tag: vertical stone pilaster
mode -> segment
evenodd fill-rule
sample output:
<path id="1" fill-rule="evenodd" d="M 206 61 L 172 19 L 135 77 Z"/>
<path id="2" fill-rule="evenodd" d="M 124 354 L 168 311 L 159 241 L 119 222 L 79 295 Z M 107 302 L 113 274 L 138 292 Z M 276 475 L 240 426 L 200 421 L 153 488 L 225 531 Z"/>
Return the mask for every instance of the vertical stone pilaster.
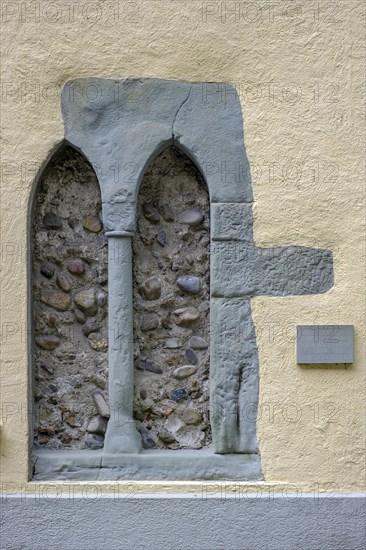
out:
<path id="1" fill-rule="evenodd" d="M 257 453 L 256 426 L 256 417 L 258 402 L 259 366 L 257 356 L 255 329 L 251 318 L 250 301 L 240 298 L 211 298 L 211 356 L 210 379 L 211 398 L 210 403 L 213 451 L 220 454 L 235 453 Z"/>
<path id="2" fill-rule="evenodd" d="M 132 292 L 132 248 L 131 244 L 133 233 L 125 231 L 106 232 L 109 242 L 108 254 L 109 284 L 109 315 L 108 319 L 109 329 L 109 384 L 110 418 L 105 438 L 104 450 L 106 454 L 135 453 L 140 452 L 142 448 L 141 437 L 136 429 L 132 414 L 133 404 L 133 315 Z"/>

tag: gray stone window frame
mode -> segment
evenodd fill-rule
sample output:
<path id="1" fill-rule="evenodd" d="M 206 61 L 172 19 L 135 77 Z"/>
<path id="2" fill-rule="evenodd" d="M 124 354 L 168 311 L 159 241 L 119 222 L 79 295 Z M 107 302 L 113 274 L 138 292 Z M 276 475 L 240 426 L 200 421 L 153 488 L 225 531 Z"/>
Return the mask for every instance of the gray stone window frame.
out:
<path id="1" fill-rule="evenodd" d="M 197 83 L 152 79 L 118 81 L 88 77 L 67 82 L 62 92 L 62 111 L 65 124 L 65 140 L 88 160 L 97 174 L 102 196 L 103 221 L 108 241 L 109 398 L 111 413 L 103 451 L 36 451 L 35 479 L 97 480 L 209 480 L 213 479 L 262 480 L 256 431 L 259 385 L 259 364 L 255 330 L 251 316 L 250 299 L 257 295 L 282 296 L 327 292 L 333 284 L 333 259 L 330 250 L 297 246 L 257 248 L 253 239 L 253 197 L 249 165 L 244 144 L 243 121 L 239 97 L 234 87 L 225 83 Z M 136 229 L 136 208 L 140 185 L 147 167 L 165 149 L 173 144 L 192 160 L 205 180 L 209 193 L 211 217 L 210 272 L 210 417 L 213 443 L 206 450 L 144 450 L 132 414 L 134 383 L 133 354 L 132 251 L 131 241 Z"/>

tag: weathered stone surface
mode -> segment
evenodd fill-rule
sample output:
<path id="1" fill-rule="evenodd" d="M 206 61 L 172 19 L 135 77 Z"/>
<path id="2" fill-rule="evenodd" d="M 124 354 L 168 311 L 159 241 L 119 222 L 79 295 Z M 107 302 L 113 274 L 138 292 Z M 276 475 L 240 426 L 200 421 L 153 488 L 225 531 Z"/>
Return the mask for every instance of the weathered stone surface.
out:
<path id="1" fill-rule="evenodd" d="M 81 224 L 80 220 L 73 218 L 69 218 L 68 223 L 70 228 L 74 229 L 75 230 L 79 230 L 81 228 Z"/>
<path id="2" fill-rule="evenodd" d="M 260 249 L 242 242 L 230 241 L 214 242 L 212 248 L 212 266 L 211 289 L 213 296 L 220 297 L 248 297 L 258 295 L 266 295 L 277 296 L 309 294 L 328 291 L 333 284 L 332 254 L 329 250 L 294 246 L 268 249 Z"/>
<path id="3" fill-rule="evenodd" d="M 43 369 L 49 374 L 52 375 L 54 372 L 54 368 L 53 368 L 47 364 L 45 363 L 43 363 L 39 366 Z"/>
<path id="4" fill-rule="evenodd" d="M 85 438 L 85 443 L 88 448 L 93 449 L 98 449 L 103 448 L 104 442 L 104 438 L 102 435 L 94 434 L 88 434 Z"/>
<path id="5" fill-rule="evenodd" d="M 188 307 L 184 308 L 179 308 L 173 312 L 172 317 L 175 324 L 185 327 L 185 326 L 189 326 L 199 319 L 199 312 L 196 308 L 192 307 Z"/>
<path id="6" fill-rule="evenodd" d="M 50 335 L 46 335 L 42 336 L 36 336 L 35 339 L 36 345 L 45 350 L 53 350 L 57 347 L 58 347 L 60 343 L 60 339 L 56 336 Z"/>
<path id="7" fill-rule="evenodd" d="M 197 210 L 186 210 L 180 215 L 179 219 L 180 223 L 189 225 L 194 226 L 201 224 L 203 220 L 203 213 Z"/>
<path id="8" fill-rule="evenodd" d="M 49 290 L 51 291 L 44 291 L 41 293 L 40 300 L 43 303 L 59 311 L 64 311 L 68 309 L 70 305 L 71 301 L 70 297 L 66 294 L 60 292 Z"/>
<path id="9" fill-rule="evenodd" d="M 40 270 L 41 274 L 50 279 L 54 276 L 55 271 L 56 267 L 55 264 L 54 264 L 50 262 L 43 262 L 40 267 Z"/>
<path id="10" fill-rule="evenodd" d="M 192 349 L 188 348 L 185 352 L 185 356 L 188 362 L 193 365 L 197 365 L 198 361 L 198 359 L 196 355 L 193 351 Z"/>
<path id="11" fill-rule="evenodd" d="M 196 367 L 192 365 L 184 365 L 174 370 L 173 375 L 174 377 L 178 379 L 182 379 L 186 378 L 190 376 L 196 372 Z"/>
<path id="12" fill-rule="evenodd" d="M 61 220 L 59 216 L 52 212 L 47 212 L 43 218 L 43 225 L 48 229 L 61 229 L 63 225 Z"/>
<path id="13" fill-rule="evenodd" d="M 180 341 L 176 338 L 168 338 L 165 343 L 165 347 L 168 349 L 176 349 L 180 347 L 181 347 Z"/>
<path id="14" fill-rule="evenodd" d="M 140 430 L 139 429 L 142 439 L 144 449 L 145 448 L 153 448 L 157 445 L 155 441 L 152 437 L 150 431 L 144 427 L 141 427 Z"/>
<path id="15" fill-rule="evenodd" d="M 208 348 L 208 343 L 204 338 L 197 336 L 193 335 L 189 340 L 188 344 L 191 348 L 199 350 L 203 350 Z"/>
<path id="16" fill-rule="evenodd" d="M 97 415 L 92 418 L 88 424 L 86 429 L 89 433 L 93 433 L 101 435 L 105 436 L 104 435 L 106 431 L 107 425 L 107 419 L 101 415 Z"/>
<path id="17" fill-rule="evenodd" d="M 191 294 L 196 294 L 200 292 L 202 287 L 201 284 L 201 280 L 199 277 L 193 276 L 182 276 L 177 278 L 177 284 L 180 289 L 185 292 Z"/>
<path id="18" fill-rule="evenodd" d="M 161 228 L 160 227 L 157 233 L 157 240 L 160 245 L 160 246 L 164 247 L 166 244 L 167 240 L 167 236 L 165 231 Z"/>
<path id="19" fill-rule="evenodd" d="M 143 213 L 146 219 L 150 221 L 150 222 L 154 224 L 159 223 L 160 219 L 159 213 L 158 212 L 152 205 L 148 203 L 144 203 L 142 206 Z"/>
<path id="20" fill-rule="evenodd" d="M 217 452 L 243 452 L 252 453 L 257 451 L 256 426 L 251 416 L 244 412 L 248 401 L 255 411 L 258 394 L 259 372 L 255 329 L 251 318 L 250 301 L 242 298 L 224 298 L 222 299 L 213 299 L 211 303 L 211 314 L 215 321 L 211 328 L 211 348 L 210 383 L 211 409 L 211 424 L 213 428 L 213 445 Z M 240 395 L 236 392 L 240 386 Z"/>
<path id="21" fill-rule="evenodd" d="M 209 301 L 209 261 L 206 244 L 201 241 L 209 233 L 209 203 L 205 184 L 196 169 L 183 154 L 171 147 L 163 152 L 147 170 L 141 185 L 137 206 L 137 233 L 133 240 L 134 311 L 135 319 L 134 325 L 135 377 L 134 416 L 140 426 L 147 427 L 158 448 L 180 449 L 189 446 L 189 442 L 205 446 L 210 443 L 209 409 L 207 376 L 209 361 L 208 353 L 201 353 L 196 375 L 186 378 L 189 386 L 187 397 L 178 402 L 167 398 L 176 389 L 178 379 L 172 373 L 181 366 L 188 366 L 189 373 L 192 369 L 184 355 L 192 332 L 189 324 L 185 327 L 177 325 L 172 321 L 172 312 L 182 307 L 193 307 L 201 313 L 193 327 L 208 339 L 208 307 L 201 306 Z M 166 419 L 181 418 L 182 409 L 188 406 L 196 410 L 202 421 L 190 426 L 195 435 L 188 435 L 184 430 L 181 419 L 178 427 L 165 427 Z M 193 208 L 192 203 L 195 209 L 203 213 L 204 219 L 199 225 L 193 227 L 179 222 L 180 213 Z M 142 291 L 146 278 L 157 278 L 161 285 L 161 294 L 155 297 L 155 302 L 147 300 Z M 201 283 L 201 291 L 195 294 L 182 291 L 177 284 L 177 278 L 188 276 L 194 277 L 188 282 Z M 144 203 L 150 203 L 161 215 L 159 224 L 153 226 L 141 210 Z M 144 332 L 140 328 L 145 315 L 156 315 L 160 318 L 160 324 L 153 330 Z M 159 434 L 167 430 L 171 434 L 165 441 Z M 175 215 L 171 210 L 170 205 L 174 206 Z M 200 436 L 204 432 L 203 441 Z"/>
<path id="22" fill-rule="evenodd" d="M 188 395 L 188 393 L 186 389 L 184 388 L 178 388 L 180 389 L 173 390 L 173 391 L 171 394 L 171 399 L 176 400 L 174 401 L 179 401 L 186 398 Z"/>
<path id="23" fill-rule="evenodd" d="M 105 293 L 103 292 L 97 292 L 96 297 L 96 302 L 99 307 L 103 307 L 106 305 L 107 301 L 107 297 Z"/>
<path id="24" fill-rule="evenodd" d="M 159 298 L 161 294 L 161 282 L 159 278 L 154 276 L 147 279 L 140 285 L 139 290 L 140 295 L 147 300 L 155 300 Z"/>
<path id="25" fill-rule="evenodd" d="M 59 288 L 66 292 L 69 292 L 71 289 L 71 283 L 68 277 L 63 273 L 61 272 L 57 274 L 56 282 L 59 287 Z"/>
<path id="26" fill-rule="evenodd" d="M 108 347 L 108 340 L 100 335 L 94 332 L 93 332 L 89 334 L 88 339 L 89 343 L 92 348 L 93 349 L 97 351 L 107 351 Z"/>
<path id="27" fill-rule="evenodd" d="M 66 418 L 66 422 L 69 426 L 73 428 L 77 428 L 81 426 L 80 422 L 76 419 L 74 415 L 71 415 Z"/>
<path id="28" fill-rule="evenodd" d="M 85 312 L 72 304 L 74 295 L 88 288 L 94 288 L 96 296 L 107 294 L 107 253 L 106 240 L 101 231 L 94 233 L 83 228 L 81 220 L 86 220 L 90 214 L 101 216 L 101 202 L 100 193 L 94 171 L 76 151 L 67 146 L 43 173 L 36 192 L 33 222 L 32 255 L 34 262 L 32 286 L 34 299 L 33 312 L 35 339 L 48 335 L 60 339 L 60 345 L 53 350 L 48 350 L 38 346 L 35 340 L 34 353 L 34 362 L 37 367 L 34 387 L 35 409 L 34 426 L 35 446 L 53 449 L 81 449 L 86 447 L 84 432 L 90 421 L 97 413 L 91 392 L 99 387 L 108 392 L 108 354 L 93 349 L 81 329 L 88 317 Z M 93 321 L 103 335 L 107 334 L 107 310 L 106 305 L 93 309 Z M 72 275 L 66 268 L 66 263 L 76 259 L 85 262 L 84 274 Z M 55 267 L 55 271 L 42 275 L 40 268 L 42 264 L 50 264 Z M 56 216 L 51 219 L 47 215 L 51 227 L 45 227 L 43 219 L 49 211 Z M 44 384 L 45 379 L 53 381 L 56 392 Z"/>
<path id="29" fill-rule="evenodd" d="M 84 311 L 87 313 L 92 314 L 96 311 L 96 304 L 95 289 L 87 289 L 89 290 L 84 290 L 76 294 L 74 299 L 76 304 Z"/>
<path id="30" fill-rule="evenodd" d="M 83 223 L 83 227 L 89 231 L 94 233 L 98 233 L 102 229 L 102 225 L 100 220 L 98 216 L 88 216 L 84 219 Z"/>
<path id="31" fill-rule="evenodd" d="M 147 361 L 146 359 L 144 366 L 145 370 L 156 374 L 161 374 L 163 373 L 163 369 L 162 366 L 157 363 L 153 361 L 148 359 Z"/>
<path id="32" fill-rule="evenodd" d="M 60 322 L 60 318 L 56 313 L 52 311 L 47 315 L 49 325 L 52 327 L 56 327 L 59 323 Z"/>
<path id="33" fill-rule="evenodd" d="M 92 397 L 98 412 L 102 417 L 109 418 L 110 416 L 110 409 L 108 403 L 107 403 L 103 394 L 100 390 L 96 390 L 92 392 Z"/>
<path id="34" fill-rule="evenodd" d="M 173 222 L 174 220 L 174 213 L 170 206 L 166 203 L 162 203 L 161 205 L 160 203 L 158 209 L 160 214 L 166 222 Z"/>
<path id="35" fill-rule="evenodd" d="M 184 422 L 189 425 L 194 425 L 199 423 L 202 419 L 201 415 L 195 410 L 191 408 L 186 408 L 183 412 L 181 417 Z"/>
<path id="36" fill-rule="evenodd" d="M 143 332 L 145 332 L 157 329 L 159 325 L 159 318 L 156 314 L 152 313 L 153 314 L 147 314 L 143 316 L 140 327 Z"/>
<path id="37" fill-rule="evenodd" d="M 83 325 L 82 330 L 83 334 L 86 336 L 87 336 L 91 333 L 99 331 L 98 330 L 98 326 L 94 321 L 90 320 Z"/>
<path id="38" fill-rule="evenodd" d="M 222 241 L 228 240 L 239 241 L 250 243 L 253 241 L 253 223 L 252 208 L 250 204 L 240 203 L 213 203 L 211 209 L 211 236 L 213 240 Z"/>
<path id="39" fill-rule="evenodd" d="M 79 259 L 72 259 L 74 260 L 70 260 L 66 263 L 66 267 L 69 272 L 76 275 L 79 275 L 84 273 L 85 269 L 83 261 Z"/>
<path id="40" fill-rule="evenodd" d="M 77 321 L 77 322 L 82 324 L 86 322 L 86 316 L 84 312 L 77 308 L 76 307 L 74 311 L 75 317 L 75 318 Z"/>
<path id="41" fill-rule="evenodd" d="M 158 434 L 160 439 L 165 443 L 170 444 L 168 443 L 172 443 L 176 441 L 174 436 L 169 432 L 165 430 L 161 430 Z"/>

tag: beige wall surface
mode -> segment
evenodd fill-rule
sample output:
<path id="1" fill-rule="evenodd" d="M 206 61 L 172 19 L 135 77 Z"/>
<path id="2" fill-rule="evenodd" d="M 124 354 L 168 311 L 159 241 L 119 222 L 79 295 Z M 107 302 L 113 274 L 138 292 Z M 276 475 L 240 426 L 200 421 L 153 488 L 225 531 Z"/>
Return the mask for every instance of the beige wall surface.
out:
<path id="1" fill-rule="evenodd" d="M 120 79 L 153 77 L 194 81 L 230 82 L 239 90 L 244 118 L 245 141 L 251 166 L 254 191 L 255 239 L 258 246 L 297 245 L 327 247 L 334 251 L 335 287 L 321 295 L 280 298 L 258 297 L 251 301 L 260 357 L 260 401 L 258 428 L 263 473 L 267 483 L 294 483 L 311 491 L 319 485 L 324 491 L 360 491 L 364 486 L 363 477 L 365 366 L 363 348 L 365 329 L 364 293 L 365 289 L 364 232 L 365 159 L 363 90 L 365 82 L 363 28 L 364 4 L 361 0 L 226 1 L 203 0 L 117 0 L 94 2 L 2 1 L 2 48 L 1 130 L 2 142 L 1 179 L 1 395 L 2 399 L 1 452 L 2 481 L 24 483 L 28 480 L 28 426 L 27 403 L 28 368 L 27 275 L 27 229 L 28 207 L 38 170 L 63 138 L 63 124 L 60 111 L 60 89 L 69 79 L 94 76 Z M 295 356 L 295 328 L 297 324 L 333 324 L 355 324 L 355 363 L 348 367 L 299 368 Z M 146 484 L 155 491 L 189 489 L 189 484 Z"/>

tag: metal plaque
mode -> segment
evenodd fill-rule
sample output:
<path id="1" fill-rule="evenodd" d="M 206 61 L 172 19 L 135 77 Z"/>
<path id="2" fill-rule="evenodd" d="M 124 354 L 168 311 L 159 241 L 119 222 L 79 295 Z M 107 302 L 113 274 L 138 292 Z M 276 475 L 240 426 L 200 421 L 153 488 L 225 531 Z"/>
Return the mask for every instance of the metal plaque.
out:
<path id="1" fill-rule="evenodd" d="M 354 325 L 302 325 L 297 327 L 297 364 L 324 364 L 353 363 L 354 359 Z"/>

